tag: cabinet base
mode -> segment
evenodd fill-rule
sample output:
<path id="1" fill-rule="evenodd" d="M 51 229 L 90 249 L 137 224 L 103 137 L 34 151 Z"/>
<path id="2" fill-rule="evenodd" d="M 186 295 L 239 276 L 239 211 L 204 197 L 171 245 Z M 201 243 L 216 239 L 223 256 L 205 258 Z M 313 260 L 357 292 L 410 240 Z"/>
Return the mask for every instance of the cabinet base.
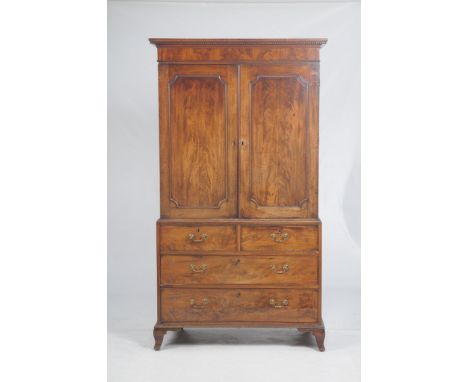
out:
<path id="1" fill-rule="evenodd" d="M 315 337 L 317 344 L 318 348 L 320 352 L 324 352 L 325 350 L 324 344 L 325 336 L 325 328 L 323 327 L 321 328 L 298 328 L 298 332 L 305 333 L 309 332 Z"/>
<path id="2" fill-rule="evenodd" d="M 153 330 L 153 336 L 155 340 L 154 350 L 159 351 L 163 341 L 163 339 L 167 331 L 177 331 L 182 330 L 184 329 L 180 327 L 176 328 L 162 328 L 157 325 L 159 324 L 156 324 Z"/>
<path id="3" fill-rule="evenodd" d="M 184 323 L 177 323 L 177 325 L 164 323 L 164 324 L 157 323 L 154 328 L 153 333 L 155 341 L 154 350 L 160 350 L 165 334 L 169 331 L 178 331 L 188 327 L 195 328 L 208 328 L 212 327 L 221 328 L 297 328 L 298 331 L 302 333 L 306 333 L 310 332 L 315 338 L 317 343 L 318 349 L 321 352 L 325 351 L 324 343 L 325 337 L 325 329 L 322 319 L 320 322 L 312 324 L 298 323 L 275 323 L 243 323 L 239 322 L 235 323 L 215 323 L 211 324 L 197 323 L 188 323 L 181 325 Z"/>

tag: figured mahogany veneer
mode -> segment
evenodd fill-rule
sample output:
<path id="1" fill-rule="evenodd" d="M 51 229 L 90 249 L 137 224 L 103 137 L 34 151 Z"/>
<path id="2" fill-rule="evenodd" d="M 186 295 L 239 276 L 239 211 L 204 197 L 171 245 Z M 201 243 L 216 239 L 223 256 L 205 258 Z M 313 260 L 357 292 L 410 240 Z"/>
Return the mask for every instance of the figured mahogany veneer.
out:
<path id="1" fill-rule="evenodd" d="M 235 180 L 237 176 L 237 126 L 238 122 L 237 109 L 237 83 L 238 75 L 236 67 L 224 65 L 159 65 L 160 143 L 161 201 L 161 217 L 184 218 L 202 218 L 235 217 L 237 213 L 237 186 Z"/>
<path id="2" fill-rule="evenodd" d="M 199 225 L 175 226 L 165 225 L 161 227 L 160 236 L 160 247 L 162 252 L 169 251 L 235 251 L 237 248 L 237 240 L 236 225 L 207 226 Z"/>
<path id="3" fill-rule="evenodd" d="M 318 217 L 318 128 L 319 102 L 319 50 L 327 39 L 150 39 L 158 48 L 159 102 L 160 179 L 161 217 L 157 224 L 157 322 L 154 329 L 155 349 L 159 351 L 166 331 L 189 327 L 289 327 L 312 333 L 316 338 L 319 350 L 323 351 L 325 334 L 321 310 L 321 223 Z"/>
<path id="4" fill-rule="evenodd" d="M 221 62 L 227 62 L 236 64 L 240 62 L 254 62 L 271 61 L 276 62 L 319 61 L 319 53 L 318 49 L 321 45 L 326 43 L 326 39 L 219 39 L 150 39 L 150 42 L 158 46 L 158 62 L 208 62 L 212 63 Z"/>
<path id="5" fill-rule="evenodd" d="M 244 256 L 240 254 L 238 256 L 198 255 L 162 255 L 161 260 L 161 286 L 192 286 L 196 285 L 201 287 L 213 284 L 238 284 L 251 285 L 256 284 L 278 286 L 290 285 L 298 287 L 305 285 L 312 287 L 318 287 L 318 279 L 319 267 L 317 255 L 248 255 Z"/>
<path id="6" fill-rule="evenodd" d="M 231 289 L 227 290 L 217 289 L 192 289 L 194 290 L 166 288 L 162 292 L 162 320 L 179 322 L 190 321 L 206 322 L 239 321 L 253 321 L 257 322 L 268 321 L 276 321 L 286 323 L 308 322 L 315 323 L 318 319 L 318 294 L 317 290 L 275 289 Z"/>
<path id="7" fill-rule="evenodd" d="M 240 246 L 243 251 L 251 250 L 254 251 L 268 250 L 285 252 L 302 251 L 308 251 L 318 249 L 318 226 L 311 227 L 286 225 L 284 226 L 241 226 L 241 241 Z"/>

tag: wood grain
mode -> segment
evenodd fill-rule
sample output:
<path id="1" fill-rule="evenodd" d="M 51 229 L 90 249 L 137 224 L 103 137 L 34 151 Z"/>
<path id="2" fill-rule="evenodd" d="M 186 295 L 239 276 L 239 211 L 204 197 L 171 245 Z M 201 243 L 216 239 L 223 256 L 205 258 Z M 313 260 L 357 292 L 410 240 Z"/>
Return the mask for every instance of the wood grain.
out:
<path id="1" fill-rule="evenodd" d="M 294 322 L 314 322 L 319 321 L 317 305 L 319 293 L 315 290 L 271 289 L 234 290 L 230 289 L 195 289 L 191 290 L 170 288 L 162 288 L 162 322 L 205 321 L 246 321 L 259 322 L 263 321 Z M 282 308 L 275 308 L 269 303 L 272 298 L 280 307 L 282 301 L 287 300 L 288 304 Z M 190 304 L 193 299 L 194 305 Z"/>
<path id="2" fill-rule="evenodd" d="M 215 250 L 222 251 L 233 251 L 237 249 L 236 230 L 236 225 L 212 226 L 193 225 L 177 226 L 162 225 L 160 228 L 160 252 L 171 251 L 211 251 Z M 202 240 L 202 235 L 207 235 L 206 239 L 199 242 L 190 240 L 189 235 L 195 235 L 195 240 Z"/>
<path id="3" fill-rule="evenodd" d="M 327 39 L 150 39 L 150 42 L 158 46 L 158 62 L 220 62 L 227 63 L 250 62 L 279 62 L 315 61 L 319 60 L 319 48 L 326 43 Z"/>
<path id="4" fill-rule="evenodd" d="M 319 52 L 317 48 L 309 47 L 305 49 L 300 47 L 256 47 L 252 48 L 240 47 L 218 48 L 220 47 L 195 47 L 163 47 L 158 50 L 158 62 L 169 62 L 206 61 L 219 63 L 222 62 L 232 63 L 238 61 L 246 62 L 271 61 L 315 61 L 319 59 Z"/>
<path id="5" fill-rule="evenodd" d="M 309 176 L 306 150 L 307 136 L 306 132 L 307 116 L 307 84 L 302 82 L 299 76 L 257 76 L 256 80 L 250 83 L 251 130 L 250 155 L 250 200 L 260 207 L 294 207 L 301 208 L 308 198 L 308 180 Z"/>
<path id="6" fill-rule="evenodd" d="M 157 322 L 154 328 L 155 349 L 159 350 L 167 331 L 190 327 L 294 327 L 315 336 L 320 351 L 324 350 L 325 328 L 321 317 L 322 253 L 322 227 L 318 213 L 319 49 L 327 39 L 149 39 L 158 46 L 159 72 L 159 120 L 161 217 L 157 225 Z"/>
<path id="7" fill-rule="evenodd" d="M 248 218 L 312 218 L 317 216 L 317 161 L 318 151 L 315 119 L 310 100 L 315 98 L 318 84 L 318 67 L 307 65 L 242 65 L 241 70 L 241 85 L 240 90 L 241 98 L 240 131 L 242 144 L 240 150 L 240 190 L 239 194 L 240 216 Z"/>
<path id="8" fill-rule="evenodd" d="M 168 217 L 234 217 L 237 211 L 237 72 L 235 67 L 223 66 L 194 66 L 174 65 L 168 66 L 160 65 L 160 124 L 161 200 L 161 215 Z"/>
<path id="9" fill-rule="evenodd" d="M 169 85 L 170 108 L 171 148 L 170 169 L 171 173 L 170 184 L 170 200 L 175 204 L 176 208 L 198 208 L 203 209 L 218 208 L 228 199 L 227 188 L 228 182 L 227 159 L 228 142 L 227 137 L 227 88 L 220 76 L 212 75 L 176 75 Z"/>
<path id="10" fill-rule="evenodd" d="M 318 228 L 315 226 L 308 227 L 304 226 L 294 226 L 290 225 L 280 226 L 251 226 L 245 225 L 241 227 L 241 251 L 248 251 L 265 250 L 279 252 L 290 251 L 308 251 L 318 249 Z M 276 241 L 272 238 L 271 234 L 288 234 L 287 240 L 281 241 Z"/>
<path id="11" fill-rule="evenodd" d="M 318 256 L 300 256 L 284 255 L 262 256 L 226 256 L 206 255 L 168 256 L 164 255 L 162 259 L 162 274 L 161 281 L 162 285 L 196 285 L 219 284 L 268 284 L 280 286 L 284 284 L 309 287 L 318 287 Z"/>

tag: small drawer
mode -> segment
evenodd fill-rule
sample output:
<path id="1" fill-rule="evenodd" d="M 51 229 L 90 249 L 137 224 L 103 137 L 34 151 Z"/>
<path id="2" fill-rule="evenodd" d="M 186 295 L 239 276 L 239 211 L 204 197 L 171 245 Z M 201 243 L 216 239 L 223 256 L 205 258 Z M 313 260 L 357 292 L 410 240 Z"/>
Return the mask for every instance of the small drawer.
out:
<path id="1" fill-rule="evenodd" d="M 241 250 L 246 251 L 259 251 L 263 250 L 286 251 L 305 251 L 318 250 L 319 243 L 318 226 L 250 226 L 246 225 L 241 227 Z"/>
<path id="2" fill-rule="evenodd" d="M 318 321 L 319 308 L 319 295 L 317 290 L 309 289 L 204 289 L 189 289 L 163 288 L 161 295 L 161 313 L 163 322 L 278 322 L 310 323 Z"/>
<path id="3" fill-rule="evenodd" d="M 235 225 L 212 226 L 202 226 L 192 225 L 188 226 L 176 225 L 161 225 L 159 238 L 160 242 L 160 249 L 162 252 L 167 251 L 236 251 L 236 229 Z"/>
<path id="4" fill-rule="evenodd" d="M 288 285 L 307 287 L 318 287 L 318 255 L 307 255 L 301 256 L 287 255 L 258 256 L 252 255 L 230 256 L 204 255 L 163 255 L 161 259 L 161 285 L 196 285 L 219 284 L 237 284 L 246 285 L 250 284 Z"/>

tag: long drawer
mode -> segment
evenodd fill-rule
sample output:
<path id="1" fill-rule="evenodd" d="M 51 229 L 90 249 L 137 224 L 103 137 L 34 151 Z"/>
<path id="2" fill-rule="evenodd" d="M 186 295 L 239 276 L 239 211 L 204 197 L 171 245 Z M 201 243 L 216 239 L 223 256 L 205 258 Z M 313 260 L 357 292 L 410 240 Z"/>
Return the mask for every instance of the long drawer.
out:
<path id="1" fill-rule="evenodd" d="M 318 322 L 319 291 L 312 289 L 191 289 L 162 288 L 161 293 L 161 317 L 163 322 L 219 322 L 223 321 L 232 322 L 248 321 L 253 322 Z"/>
<path id="2" fill-rule="evenodd" d="M 252 226 L 246 225 L 241 227 L 241 250 L 248 251 L 270 250 L 275 251 L 308 251 L 318 249 L 319 244 L 318 237 L 318 226 Z"/>
<path id="3" fill-rule="evenodd" d="M 161 285 L 192 285 L 215 284 L 249 284 L 298 285 L 309 287 L 318 287 L 318 255 L 306 255 L 302 256 L 286 255 L 257 256 L 253 255 L 233 256 L 199 255 L 163 255 L 161 259 Z"/>
<path id="4" fill-rule="evenodd" d="M 193 225 L 162 225 L 160 228 L 160 248 L 162 252 L 167 251 L 235 251 L 237 247 L 236 225 L 203 226 Z"/>

